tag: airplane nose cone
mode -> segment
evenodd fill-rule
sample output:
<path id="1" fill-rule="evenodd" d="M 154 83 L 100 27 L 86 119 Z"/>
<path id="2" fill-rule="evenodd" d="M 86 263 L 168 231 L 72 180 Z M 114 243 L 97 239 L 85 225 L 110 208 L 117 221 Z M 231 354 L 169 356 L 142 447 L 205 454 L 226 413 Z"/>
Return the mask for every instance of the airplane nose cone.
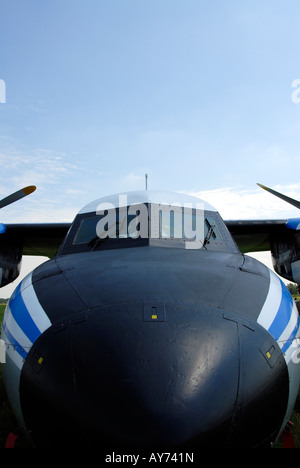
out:
<path id="1" fill-rule="evenodd" d="M 279 431 L 285 411 L 288 397 L 288 375 L 282 354 L 273 340 L 259 324 L 245 321 L 240 315 L 203 306 L 152 302 L 141 304 L 125 304 L 88 311 L 69 320 L 55 325 L 46 331 L 34 345 L 24 364 L 20 389 L 22 408 L 28 428 L 37 444 L 50 445 L 95 442 L 100 440 L 111 446 L 147 448 L 188 446 L 194 443 L 198 446 L 255 446 L 266 440 L 271 440 Z"/>

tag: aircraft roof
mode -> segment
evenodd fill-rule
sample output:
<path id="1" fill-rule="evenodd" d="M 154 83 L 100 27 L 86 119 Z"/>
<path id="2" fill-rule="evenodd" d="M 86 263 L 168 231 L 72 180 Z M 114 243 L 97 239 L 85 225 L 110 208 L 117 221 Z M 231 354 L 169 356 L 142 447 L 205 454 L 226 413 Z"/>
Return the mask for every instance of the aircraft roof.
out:
<path id="1" fill-rule="evenodd" d="M 112 195 L 97 199 L 82 208 L 79 213 L 80 214 L 95 212 L 99 210 L 99 205 L 101 205 L 104 210 L 103 205 L 108 204 L 107 209 L 111 208 L 110 204 L 117 208 L 139 204 L 153 203 L 158 204 L 190 207 L 191 203 L 193 208 L 203 208 L 209 211 L 217 211 L 213 206 L 201 199 L 181 193 L 162 191 L 143 191 L 137 191 L 125 192 Z"/>

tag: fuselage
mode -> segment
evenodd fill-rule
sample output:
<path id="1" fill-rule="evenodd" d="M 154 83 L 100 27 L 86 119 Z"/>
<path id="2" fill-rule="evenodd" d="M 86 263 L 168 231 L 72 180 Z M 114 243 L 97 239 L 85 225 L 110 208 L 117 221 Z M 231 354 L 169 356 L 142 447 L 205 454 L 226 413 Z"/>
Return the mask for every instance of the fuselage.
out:
<path id="1" fill-rule="evenodd" d="M 8 395 L 20 423 L 29 434 L 35 446 L 97 444 L 100 440 L 108 447 L 160 448 L 221 446 L 228 447 L 246 447 L 267 446 L 274 442 L 290 416 L 299 387 L 299 365 L 298 352 L 299 320 L 297 310 L 286 288 L 276 275 L 259 262 L 242 254 L 237 248 L 218 213 L 210 206 L 186 207 L 191 224 L 183 230 L 182 201 L 175 205 L 157 202 L 158 194 L 130 194 L 114 211 L 113 198 L 101 200 L 84 208 L 77 216 L 57 256 L 39 267 L 20 283 L 7 306 L 2 329 L 2 338 L 7 342 L 6 363 L 3 368 Z M 166 205 L 169 218 L 149 210 L 154 203 L 164 210 Z M 197 210 L 201 212 L 203 227 L 197 231 Z M 146 219 L 147 227 L 141 236 L 142 224 Z M 184 197 L 184 203 L 197 203 Z M 182 236 L 175 237 L 182 226 Z"/>

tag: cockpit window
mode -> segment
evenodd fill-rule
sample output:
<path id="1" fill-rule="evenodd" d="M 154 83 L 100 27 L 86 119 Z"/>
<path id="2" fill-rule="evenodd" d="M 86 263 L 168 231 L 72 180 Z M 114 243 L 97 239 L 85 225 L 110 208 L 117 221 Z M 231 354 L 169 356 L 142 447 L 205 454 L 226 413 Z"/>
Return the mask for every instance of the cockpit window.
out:
<path id="1" fill-rule="evenodd" d="M 133 221 L 135 220 L 136 216 L 130 215 L 122 218 L 118 216 L 114 217 L 108 213 L 107 215 L 99 216 L 94 216 L 83 218 L 77 231 L 73 243 L 74 245 L 90 243 L 99 238 L 100 239 L 108 238 L 113 239 L 118 239 L 137 238 L 138 234 L 137 230 L 138 226 L 135 226 Z"/>
<path id="2" fill-rule="evenodd" d="M 79 214 L 76 218 L 60 253 L 71 253 L 100 250 L 135 247 L 148 245 L 184 249 L 230 250 L 234 249 L 234 244 L 220 216 L 217 212 L 192 209 L 184 209 L 180 206 L 176 207 L 164 205 L 136 205 L 113 210 L 106 210 L 98 214 L 92 213 Z"/>
<path id="3" fill-rule="evenodd" d="M 197 233 L 201 238 L 202 242 L 212 240 L 222 241 L 222 237 L 213 217 L 209 216 L 204 217 L 203 213 L 200 213 L 195 210 L 192 211 L 183 215 L 179 212 L 170 211 L 170 213 L 162 210 L 160 212 L 160 237 L 165 238 L 191 240 L 195 240 Z"/>
<path id="4" fill-rule="evenodd" d="M 78 230 L 74 238 L 73 244 L 76 245 L 81 244 L 85 244 L 89 242 L 94 238 L 95 238 L 96 229 L 96 225 L 100 217 L 96 216 L 92 216 L 94 217 L 83 218 L 81 222 Z"/>

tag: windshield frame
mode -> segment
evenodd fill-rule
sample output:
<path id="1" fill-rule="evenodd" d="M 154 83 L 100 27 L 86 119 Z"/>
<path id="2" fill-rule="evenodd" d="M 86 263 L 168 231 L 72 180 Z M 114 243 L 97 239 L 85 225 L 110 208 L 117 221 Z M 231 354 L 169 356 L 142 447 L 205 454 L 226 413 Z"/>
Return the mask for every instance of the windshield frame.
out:
<path id="1" fill-rule="evenodd" d="M 174 232 L 176 228 L 170 226 L 170 235 L 162 235 L 161 224 L 162 214 L 160 214 L 165 212 L 170 215 L 170 225 L 175 216 L 177 208 L 165 205 L 157 205 L 155 210 L 159 209 L 160 215 L 154 218 L 152 209 L 149 209 L 149 215 L 147 220 L 148 226 L 148 232 L 143 231 L 144 237 L 140 236 L 135 238 L 127 234 L 118 237 L 117 224 L 116 225 L 116 236 L 101 238 L 96 232 L 96 225 L 104 215 L 109 215 L 109 209 L 102 216 L 94 212 L 78 214 L 75 219 L 65 240 L 59 252 L 60 255 L 75 253 L 90 252 L 101 250 L 107 250 L 128 248 L 151 245 L 149 246 L 199 250 L 214 250 L 235 252 L 237 249 L 228 231 L 224 222 L 218 212 L 205 210 L 202 214 L 204 222 L 204 235 L 197 245 L 192 245 L 194 241 L 191 239 L 174 237 Z M 89 223 L 92 218 L 95 223 L 94 228 L 92 228 L 93 233 L 85 239 L 81 236 L 83 227 L 85 223 Z M 119 213 L 127 214 L 128 223 L 127 227 L 138 215 L 128 214 L 128 207 L 124 207 L 116 210 L 116 221 L 119 222 Z M 136 205 L 137 214 L 139 210 L 139 205 Z M 190 210 L 197 214 L 198 210 Z M 153 229 L 156 234 L 153 239 Z M 136 226 L 140 225 L 136 220 Z M 159 224 L 155 227 L 154 222 Z M 157 236 L 157 229 L 159 229 L 159 233 Z M 178 207 L 178 210 L 182 209 L 182 207 Z"/>

